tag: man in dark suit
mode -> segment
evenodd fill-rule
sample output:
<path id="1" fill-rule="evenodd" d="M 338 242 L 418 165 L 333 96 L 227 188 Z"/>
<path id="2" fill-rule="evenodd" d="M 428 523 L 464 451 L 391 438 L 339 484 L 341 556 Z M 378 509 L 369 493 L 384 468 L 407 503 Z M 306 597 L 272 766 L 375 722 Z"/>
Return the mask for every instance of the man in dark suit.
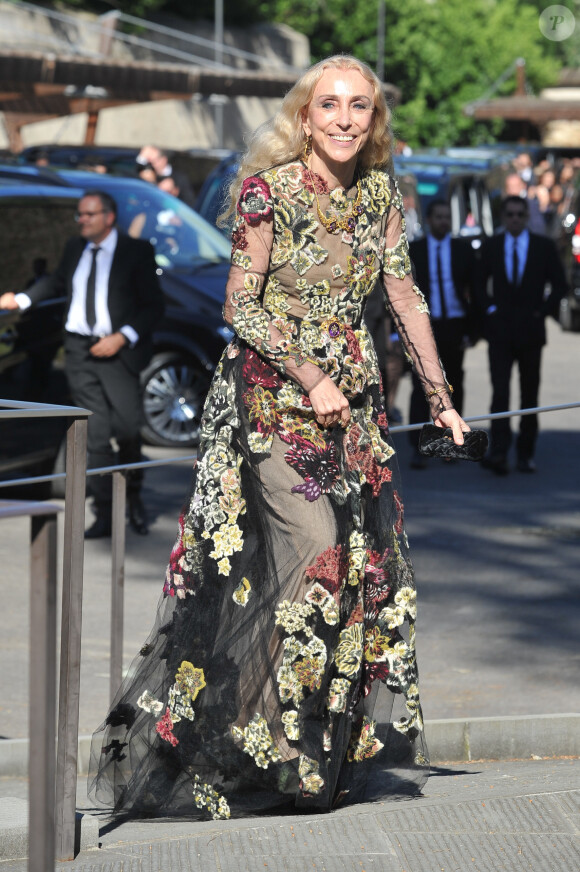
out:
<path id="1" fill-rule="evenodd" d="M 472 290 L 474 275 L 474 252 L 469 242 L 451 237 L 451 213 L 449 205 L 444 200 L 432 200 L 427 211 L 428 232 L 425 238 L 410 242 L 410 254 L 413 265 L 415 278 L 429 305 L 434 336 L 446 376 L 454 391 L 453 398 L 455 407 L 461 416 L 463 405 L 463 362 L 465 349 L 473 332 L 471 312 Z M 428 420 L 428 409 L 419 379 L 413 372 L 413 386 L 410 403 L 409 423 L 419 423 Z M 410 441 L 415 450 L 411 462 L 412 468 L 423 469 L 427 461 L 418 451 L 418 431 L 412 431 L 409 435 Z"/>
<path id="2" fill-rule="evenodd" d="M 560 301 L 567 289 L 564 271 L 553 240 L 531 232 L 526 228 L 529 214 L 527 201 L 518 196 L 507 196 L 502 203 L 502 221 L 505 231 L 487 240 L 482 249 L 481 269 L 476 290 L 478 307 L 484 326 L 484 334 L 487 339 L 492 390 L 491 413 L 510 410 L 509 393 L 512 366 L 517 362 L 519 370 L 521 408 L 537 407 L 538 400 L 542 349 L 546 341 L 545 317 L 551 315 L 557 319 Z M 499 476 L 509 473 L 508 454 L 512 439 L 509 418 L 492 420 L 490 450 L 486 465 Z M 516 441 L 517 467 L 521 472 L 530 473 L 535 471 L 534 455 L 538 429 L 537 415 L 521 416 L 519 433 Z M 546 296 L 546 287 L 549 283 L 550 289 Z"/>
<path id="3" fill-rule="evenodd" d="M 124 236 L 116 228 L 117 206 L 108 194 L 95 190 L 86 192 L 79 202 L 77 216 L 81 236 L 68 240 L 55 273 L 42 278 L 24 293 L 1 295 L 0 308 L 25 308 L 49 297 L 66 296 L 64 335 L 65 367 L 73 402 L 92 411 L 88 421 L 88 465 L 93 468 L 113 465 L 116 461 L 110 439 L 115 438 L 119 448 L 118 462 L 135 463 L 141 460 L 142 403 L 139 374 L 151 357 L 153 329 L 163 314 L 163 298 L 157 275 L 153 248 L 148 242 Z M 84 535 L 88 538 L 98 538 L 111 535 L 111 484 L 109 476 L 92 476 L 91 485 L 97 519 Z M 141 496 L 142 472 L 134 471 L 128 478 L 128 503 L 131 526 L 140 534 L 147 533 L 147 523 Z"/>

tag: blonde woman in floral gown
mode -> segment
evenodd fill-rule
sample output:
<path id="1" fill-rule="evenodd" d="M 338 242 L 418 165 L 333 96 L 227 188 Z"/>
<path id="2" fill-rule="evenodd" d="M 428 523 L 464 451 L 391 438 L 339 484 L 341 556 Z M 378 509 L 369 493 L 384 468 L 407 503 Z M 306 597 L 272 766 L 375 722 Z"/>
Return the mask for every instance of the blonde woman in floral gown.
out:
<path id="1" fill-rule="evenodd" d="M 237 335 L 224 352 L 206 402 L 194 488 L 171 557 L 156 626 L 133 665 L 107 719 L 93 741 L 93 798 L 117 815 L 225 818 L 291 807 L 325 811 L 339 805 L 418 793 L 428 773 L 415 654 L 416 595 L 375 352 L 363 321 L 364 302 L 378 280 L 383 284 L 386 302 L 425 389 L 435 424 L 451 426 L 457 443 L 468 428 L 455 411 L 434 344 L 427 307 L 411 276 L 401 194 L 387 170 L 390 160 L 389 116 L 380 84 L 369 68 L 350 57 L 336 56 L 311 67 L 288 94 L 277 117 L 256 134 L 233 188 L 235 215 L 232 261 L 223 314 Z"/>

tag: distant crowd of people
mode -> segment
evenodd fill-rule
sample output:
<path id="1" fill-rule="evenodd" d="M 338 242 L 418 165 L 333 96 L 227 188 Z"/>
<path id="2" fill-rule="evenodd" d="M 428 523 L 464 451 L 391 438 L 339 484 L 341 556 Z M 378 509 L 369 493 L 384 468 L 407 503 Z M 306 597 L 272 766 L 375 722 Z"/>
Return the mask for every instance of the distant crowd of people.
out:
<path id="1" fill-rule="evenodd" d="M 153 145 L 145 145 L 140 150 L 136 158 L 136 173 L 139 178 L 180 199 L 192 207 L 196 195 L 188 175 L 174 167 L 171 162 L 170 152 Z M 100 174 L 106 174 L 110 171 L 107 163 L 95 157 L 82 164 L 79 168 Z M 35 164 L 40 167 L 50 166 L 50 153 L 43 150 L 36 157 Z"/>
<path id="2" fill-rule="evenodd" d="M 569 211 L 578 188 L 580 177 L 580 158 L 564 158 L 554 165 L 547 159 L 542 159 L 534 166 L 531 156 L 528 152 L 522 152 L 513 159 L 511 169 L 504 182 L 504 194 L 523 197 L 527 200 L 529 209 L 529 228 L 532 232 L 551 237 L 559 247 L 562 240 L 562 223 Z"/>
<path id="3" fill-rule="evenodd" d="M 195 195 L 190 181 L 187 175 L 172 166 L 168 152 L 154 145 L 145 145 L 140 151 L 136 159 L 139 177 L 143 180 L 156 185 L 162 190 L 182 200 L 189 205 L 193 206 Z"/>

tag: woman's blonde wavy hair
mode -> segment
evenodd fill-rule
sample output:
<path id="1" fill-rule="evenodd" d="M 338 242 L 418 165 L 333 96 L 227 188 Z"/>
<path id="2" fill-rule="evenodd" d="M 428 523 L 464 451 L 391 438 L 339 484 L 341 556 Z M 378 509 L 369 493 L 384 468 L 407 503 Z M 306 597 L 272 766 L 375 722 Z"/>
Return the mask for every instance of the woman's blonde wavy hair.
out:
<path id="1" fill-rule="evenodd" d="M 279 166 L 297 159 L 304 153 L 306 138 L 302 124 L 303 111 L 308 107 L 317 84 L 326 69 L 356 70 L 373 86 L 374 114 L 372 130 L 364 147 L 358 157 L 358 168 L 363 169 L 383 168 L 392 170 L 392 147 L 391 114 L 379 79 L 368 65 L 349 55 L 334 55 L 315 64 L 307 70 L 285 96 L 279 111 L 275 116 L 256 130 L 249 141 L 248 148 L 241 161 L 238 172 L 230 186 L 228 207 L 217 222 L 224 225 L 235 210 L 244 179 L 263 170 Z"/>

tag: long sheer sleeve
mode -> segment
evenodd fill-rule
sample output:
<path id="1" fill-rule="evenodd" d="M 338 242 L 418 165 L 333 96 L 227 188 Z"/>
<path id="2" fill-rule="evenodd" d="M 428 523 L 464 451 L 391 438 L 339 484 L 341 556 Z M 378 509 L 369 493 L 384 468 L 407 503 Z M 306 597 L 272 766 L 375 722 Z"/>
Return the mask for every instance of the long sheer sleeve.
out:
<path id="1" fill-rule="evenodd" d="M 273 204 L 269 187 L 263 179 L 253 177 L 245 180 L 238 204 L 238 213 L 232 236 L 232 263 L 226 287 L 226 297 L 224 307 L 224 320 L 233 327 L 236 334 L 262 356 L 281 374 L 294 380 L 305 392 L 309 391 L 325 377 L 324 373 L 304 351 L 291 335 L 282 332 L 273 322 L 271 317 L 262 304 L 262 293 L 266 277 L 268 273 L 273 242 Z"/>
<path id="2" fill-rule="evenodd" d="M 393 183 L 391 204 L 386 229 L 385 250 L 383 260 L 383 281 L 387 304 L 399 335 L 411 360 L 428 402 L 432 419 L 446 409 L 453 408 L 450 389 L 437 350 L 431 326 L 428 307 L 425 298 L 414 282 L 405 227 L 402 198 L 397 186 Z"/>

